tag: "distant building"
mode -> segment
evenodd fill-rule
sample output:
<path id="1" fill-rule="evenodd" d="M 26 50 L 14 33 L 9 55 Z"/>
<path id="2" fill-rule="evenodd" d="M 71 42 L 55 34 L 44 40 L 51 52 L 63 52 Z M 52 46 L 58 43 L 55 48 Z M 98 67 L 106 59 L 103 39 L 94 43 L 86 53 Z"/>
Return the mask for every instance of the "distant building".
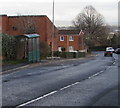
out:
<path id="1" fill-rule="evenodd" d="M 0 20 L 3 22 L 0 22 L 0 31 L 1 33 L 5 33 L 9 35 L 15 36 L 32 33 L 30 32 L 33 31 L 33 33 L 36 33 L 40 35 L 40 40 L 43 41 L 44 41 L 50 46 L 52 45 L 53 27 L 54 26 L 54 43 L 53 41 L 54 48 L 53 46 L 54 51 L 61 51 L 61 48 L 64 47 L 66 52 L 84 51 L 85 48 L 84 47 L 83 35 L 84 35 L 82 31 L 71 29 L 73 30 L 58 30 L 57 27 L 55 27 L 48 17 L 45 15 L 32 15 L 18 16 L 14 16 L 0 15 Z M 27 27 L 28 25 L 28 29 Z"/>
<path id="2" fill-rule="evenodd" d="M 47 42 L 48 45 L 51 45 L 52 39 L 52 32 L 53 24 L 50 20 L 46 15 L 37 15 L 33 16 L 35 15 L 18 16 L 13 16 L 2 15 L 0 16 L 0 20 L 2 20 L 2 21 L 0 25 L 0 28 L 2 28 L 1 31 L 3 33 L 7 33 L 5 34 L 11 35 L 13 36 L 26 34 L 25 27 L 29 25 L 26 25 L 30 23 L 29 27 L 30 26 L 34 26 L 35 30 L 36 28 L 36 33 L 40 35 L 40 39 L 43 41 Z M 58 33 L 58 30 L 54 25 L 55 35 L 55 37 Z M 22 28 L 24 30 L 19 30 Z"/>
<path id="3" fill-rule="evenodd" d="M 84 33 L 82 31 L 78 30 L 59 30 L 57 39 L 58 51 L 62 51 L 62 48 L 65 48 L 65 51 L 68 52 L 85 51 L 83 50 L 85 49 L 84 44 L 83 37 Z"/>

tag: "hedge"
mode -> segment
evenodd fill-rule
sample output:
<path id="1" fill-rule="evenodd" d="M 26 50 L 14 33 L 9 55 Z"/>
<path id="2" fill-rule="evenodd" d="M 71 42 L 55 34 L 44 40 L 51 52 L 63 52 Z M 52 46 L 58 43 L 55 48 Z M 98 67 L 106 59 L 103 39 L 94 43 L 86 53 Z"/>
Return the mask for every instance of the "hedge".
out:
<path id="1" fill-rule="evenodd" d="M 17 42 L 14 36 L 10 36 L 6 34 L 0 34 L 0 37 L 2 37 L 2 56 L 6 58 L 5 59 L 11 60 L 16 59 L 16 55 L 17 51 L 16 53 L 17 48 L 16 50 L 16 44 Z"/>
<path id="2" fill-rule="evenodd" d="M 68 58 L 76 58 L 85 57 L 86 55 L 86 53 L 84 52 L 60 52 L 56 51 L 55 53 L 54 51 L 54 55 L 55 57 Z"/>

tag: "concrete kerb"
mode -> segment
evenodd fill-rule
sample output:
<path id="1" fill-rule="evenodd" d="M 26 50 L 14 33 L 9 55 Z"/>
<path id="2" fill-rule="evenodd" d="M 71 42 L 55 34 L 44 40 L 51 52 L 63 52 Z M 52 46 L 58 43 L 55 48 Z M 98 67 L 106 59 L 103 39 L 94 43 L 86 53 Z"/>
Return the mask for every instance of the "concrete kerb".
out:
<path id="1" fill-rule="evenodd" d="M 38 63 L 34 63 L 26 65 L 19 67 L 8 70 L 4 71 L 1 72 L 3 73 L 0 73 L 0 75 L 8 74 L 22 69 L 30 68 L 39 66 L 43 66 L 47 65 L 52 64 L 63 62 L 67 61 L 65 62 L 70 61 L 79 60 L 86 59 L 86 58 L 95 56 L 97 55 L 89 55 L 89 56 L 81 58 L 67 59 L 51 60 L 47 60 L 44 64 L 44 62 L 42 63 L 43 62 Z"/>

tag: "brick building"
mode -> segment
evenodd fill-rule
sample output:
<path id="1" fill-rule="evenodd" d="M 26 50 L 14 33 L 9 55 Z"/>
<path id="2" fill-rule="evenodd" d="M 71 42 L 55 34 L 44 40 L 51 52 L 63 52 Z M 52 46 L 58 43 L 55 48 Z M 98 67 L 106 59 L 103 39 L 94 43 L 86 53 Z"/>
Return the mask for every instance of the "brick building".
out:
<path id="1" fill-rule="evenodd" d="M 57 43 L 58 47 L 58 51 L 62 51 L 62 48 L 65 48 L 65 51 L 68 52 L 85 51 L 83 50 L 85 49 L 84 46 L 83 37 L 84 33 L 82 31 L 78 30 L 59 30 L 58 35 L 58 36 L 57 40 L 58 38 Z"/>
<path id="2" fill-rule="evenodd" d="M 59 30 L 57 29 L 46 15 L 34 15 L 18 16 L 14 16 L 0 15 L 0 21 L 3 21 L 1 22 L 0 23 L 0 32 L 2 33 L 6 33 L 6 34 L 14 36 L 19 35 L 27 34 L 31 33 L 30 29 L 31 31 L 32 29 L 33 33 L 36 33 L 40 35 L 40 40 L 43 41 L 47 42 L 47 43 L 50 47 L 52 44 L 53 26 L 54 28 L 54 48 L 53 46 L 54 51 L 61 51 L 62 46 L 63 47 L 69 52 L 75 51 L 84 50 L 83 33 L 78 30 Z M 29 28 L 29 30 L 27 29 Z M 28 25 L 28 28 L 27 27 Z"/>
<path id="3" fill-rule="evenodd" d="M 39 38 L 43 41 L 47 42 L 48 45 L 51 45 L 52 39 L 52 32 L 53 24 L 50 20 L 46 15 L 38 15 L 32 16 L 34 15 L 28 16 L 13 16 L 2 15 L 0 16 L 0 20 L 2 20 L 2 21 L 0 25 L 2 26 L 1 29 L 2 27 L 1 31 L 2 33 L 6 33 L 6 34 L 14 36 L 19 35 L 30 33 L 25 31 L 25 30 L 27 26 L 29 27 L 31 26 L 35 28 L 33 29 L 37 29 L 34 31 L 42 37 Z M 58 29 L 54 26 L 55 34 L 55 38 L 58 33 Z"/>

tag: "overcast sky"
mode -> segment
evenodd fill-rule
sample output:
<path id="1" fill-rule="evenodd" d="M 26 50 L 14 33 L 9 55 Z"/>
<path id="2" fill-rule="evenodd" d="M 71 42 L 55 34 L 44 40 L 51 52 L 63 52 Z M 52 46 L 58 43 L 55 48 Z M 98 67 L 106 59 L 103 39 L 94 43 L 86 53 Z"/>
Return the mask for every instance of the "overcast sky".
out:
<path id="1" fill-rule="evenodd" d="M 119 0 L 55 0 L 53 1 L 55 1 L 55 15 L 54 13 L 55 25 L 58 26 L 67 26 L 72 25 L 72 20 L 74 20 L 77 15 L 81 12 L 84 7 L 88 5 L 92 5 L 96 10 L 104 16 L 106 23 L 110 24 L 111 25 L 117 25 L 118 19 L 118 4 Z M 17 14 L 26 15 L 47 15 L 51 21 L 52 19 L 52 2 L 53 0 L 6 0 L 0 0 L 0 14 L 6 14 L 10 16 L 13 15 L 19 15 Z"/>

